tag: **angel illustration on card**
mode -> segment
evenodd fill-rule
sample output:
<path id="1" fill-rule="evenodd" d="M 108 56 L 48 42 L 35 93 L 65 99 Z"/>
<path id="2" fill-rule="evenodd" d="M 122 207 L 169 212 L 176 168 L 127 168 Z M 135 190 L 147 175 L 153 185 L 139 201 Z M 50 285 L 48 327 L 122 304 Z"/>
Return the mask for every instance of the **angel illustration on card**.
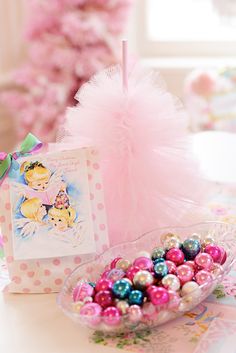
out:
<path id="1" fill-rule="evenodd" d="M 45 216 L 47 215 L 46 207 L 42 204 L 41 200 L 37 198 L 33 198 L 31 199 L 24 199 L 24 201 L 20 204 L 19 209 L 19 213 L 21 217 L 17 218 L 15 218 L 15 226 L 18 231 L 20 236 L 23 238 L 28 238 L 32 236 L 41 228 L 46 226 Z"/>
<path id="2" fill-rule="evenodd" d="M 58 170 L 54 172 L 51 171 L 39 161 L 29 162 L 26 161 L 21 165 L 20 170 L 21 174 L 23 177 L 23 183 L 15 182 L 13 185 L 17 194 L 26 198 L 30 199 L 35 198 L 40 199 L 42 203 L 46 208 L 46 210 L 53 206 L 54 201 L 56 196 L 58 192 L 66 189 L 66 184 L 63 182 L 62 173 Z"/>
<path id="3" fill-rule="evenodd" d="M 80 254 L 89 254 L 96 251 L 96 243 L 94 233 L 94 221 L 92 215 L 92 202 L 90 198 L 90 181 L 87 163 L 88 158 L 86 150 L 82 149 L 56 151 L 23 157 L 17 160 L 19 167 L 14 175 L 10 180 L 10 199 L 12 223 L 12 243 L 15 260 L 28 259 L 40 259 L 64 256 L 72 256 Z M 99 191 L 99 201 L 101 196 Z"/>

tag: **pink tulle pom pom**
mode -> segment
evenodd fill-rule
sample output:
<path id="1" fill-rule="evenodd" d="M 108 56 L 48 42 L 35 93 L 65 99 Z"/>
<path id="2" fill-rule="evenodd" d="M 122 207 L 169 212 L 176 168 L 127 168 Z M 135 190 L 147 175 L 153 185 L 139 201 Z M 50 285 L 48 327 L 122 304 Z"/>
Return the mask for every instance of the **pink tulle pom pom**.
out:
<path id="1" fill-rule="evenodd" d="M 160 82 L 160 78 L 152 73 L 147 74 L 134 70 L 129 77 L 129 88 L 127 93 L 122 90 L 122 76 L 119 68 L 111 68 L 97 75 L 82 87 L 76 97 L 80 104 L 75 108 L 68 109 L 67 120 L 64 128 L 70 136 L 65 137 L 63 141 L 85 139 L 99 148 L 100 153 L 109 230 L 112 244 L 136 238 L 141 234 L 156 227 L 163 226 L 178 225 L 188 210 L 192 209 L 199 200 L 201 192 L 201 185 L 196 164 L 189 152 L 187 125 L 187 119 L 180 103 L 168 93 Z"/>

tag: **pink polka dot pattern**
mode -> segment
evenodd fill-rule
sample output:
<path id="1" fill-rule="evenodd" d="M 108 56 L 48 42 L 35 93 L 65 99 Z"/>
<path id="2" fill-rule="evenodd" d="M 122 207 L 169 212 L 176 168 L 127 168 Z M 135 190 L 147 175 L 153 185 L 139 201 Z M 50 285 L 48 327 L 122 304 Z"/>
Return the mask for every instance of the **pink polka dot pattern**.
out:
<path id="1" fill-rule="evenodd" d="M 106 228 L 105 224 L 100 224 L 99 227 L 100 230 L 104 231 Z"/>
<path id="2" fill-rule="evenodd" d="M 86 270 L 87 273 L 89 274 L 93 272 L 93 267 L 89 266 L 88 266 Z"/>
<path id="3" fill-rule="evenodd" d="M 53 263 L 55 266 L 59 266 L 61 262 L 59 259 L 55 259 L 54 258 Z"/>
<path id="4" fill-rule="evenodd" d="M 50 276 L 51 275 L 51 271 L 49 269 L 45 269 L 44 272 L 44 276 Z"/>
<path id="5" fill-rule="evenodd" d="M 8 201 L 5 205 L 5 209 L 8 210 L 12 209 L 11 208 L 11 205 Z"/>
<path id="6" fill-rule="evenodd" d="M 7 256 L 6 259 L 7 263 L 12 263 L 14 259 L 13 256 Z"/>
<path id="7" fill-rule="evenodd" d="M 18 276 L 14 276 L 12 279 L 12 281 L 16 283 L 16 284 L 20 284 L 21 282 L 21 278 Z"/>
<path id="8" fill-rule="evenodd" d="M 100 202 L 97 206 L 98 210 L 103 210 L 104 209 L 104 205 L 101 203 Z"/>
<path id="9" fill-rule="evenodd" d="M 96 187 L 97 190 L 100 190 L 102 187 L 100 183 L 96 183 L 95 187 Z"/>
<path id="10" fill-rule="evenodd" d="M 96 218 L 96 216 L 93 212 L 92 216 L 93 222 Z"/>
<path id="11" fill-rule="evenodd" d="M 46 288 L 44 288 L 44 293 L 48 294 L 52 292 L 52 289 L 48 287 Z"/>
<path id="12" fill-rule="evenodd" d="M 99 164 L 98 163 L 94 163 L 93 166 L 94 169 L 97 170 L 100 168 Z"/>
<path id="13" fill-rule="evenodd" d="M 55 284 L 57 285 L 61 285 L 63 283 L 62 279 L 58 278 L 55 280 Z"/>
<path id="14" fill-rule="evenodd" d="M 78 256 L 77 255 L 74 259 L 74 263 L 78 265 L 79 264 L 81 263 L 81 258 Z"/>
<path id="15" fill-rule="evenodd" d="M 94 194 L 90 193 L 90 200 L 93 200 L 94 198 Z"/>
<path id="16" fill-rule="evenodd" d="M 2 237 L 3 243 L 7 243 L 8 241 L 8 240 L 7 236 L 4 236 Z"/>
<path id="17" fill-rule="evenodd" d="M 90 160 L 87 160 L 88 161 L 86 161 L 88 168 L 91 164 Z"/>
<path id="18" fill-rule="evenodd" d="M 20 269 L 23 271 L 27 270 L 28 266 L 26 263 L 21 263 L 20 265 Z"/>
<path id="19" fill-rule="evenodd" d="M 8 226 L 8 228 L 11 232 L 12 230 L 12 226 L 11 222 Z"/>
<path id="20" fill-rule="evenodd" d="M 24 288 L 23 287 L 22 292 L 28 294 L 26 293 L 30 293 L 30 289 L 28 288 Z"/>
<path id="21" fill-rule="evenodd" d="M 0 223 L 5 223 L 6 219 L 5 216 L 0 216 Z"/>
<path id="22" fill-rule="evenodd" d="M 64 274 L 67 276 L 71 274 L 70 273 L 73 271 L 69 268 L 65 268 L 64 270 Z"/>
<path id="23" fill-rule="evenodd" d="M 34 271 L 29 271 L 28 273 L 27 271 L 27 276 L 30 278 L 34 277 L 35 273 Z"/>
<path id="24" fill-rule="evenodd" d="M 94 237 L 95 241 L 98 241 L 99 239 L 99 238 L 98 234 L 95 234 Z"/>
<path id="25" fill-rule="evenodd" d="M 92 175 L 90 174 L 88 174 L 88 180 L 92 180 Z"/>

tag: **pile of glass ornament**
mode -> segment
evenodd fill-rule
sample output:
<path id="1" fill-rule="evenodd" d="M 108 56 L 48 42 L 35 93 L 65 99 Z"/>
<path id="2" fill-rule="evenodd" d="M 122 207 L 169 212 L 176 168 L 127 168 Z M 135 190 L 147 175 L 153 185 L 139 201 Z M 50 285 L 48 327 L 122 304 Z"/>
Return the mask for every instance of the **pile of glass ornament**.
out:
<path id="1" fill-rule="evenodd" d="M 83 279 L 78 281 L 72 292 L 74 309 L 83 318 L 94 328 L 98 327 L 101 323 L 107 327 L 114 328 L 126 322 L 133 325 L 157 320 L 161 321 L 161 316 L 170 315 L 174 318 L 177 314 L 185 311 L 194 306 L 194 303 L 198 304 L 203 292 L 211 292 L 215 283 L 215 279 L 224 273 L 223 265 L 228 257 L 224 248 L 216 243 L 211 235 L 206 236 L 201 242 L 201 235 L 194 233 L 182 242 L 178 236 L 168 232 L 161 238 L 162 246 L 154 248 L 151 252 L 141 251 L 132 262 L 127 259 L 120 257 L 114 258 L 95 283 Z M 167 321 L 165 316 L 162 321 Z"/>

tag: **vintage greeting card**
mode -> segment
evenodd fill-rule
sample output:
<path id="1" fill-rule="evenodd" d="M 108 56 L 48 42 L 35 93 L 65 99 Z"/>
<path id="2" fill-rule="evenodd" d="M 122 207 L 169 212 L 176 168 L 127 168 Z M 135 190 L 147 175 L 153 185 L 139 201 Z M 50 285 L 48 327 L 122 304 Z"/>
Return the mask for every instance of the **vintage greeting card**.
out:
<path id="1" fill-rule="evenodd" d="M 46 154 L 39 154 L 22 158 L 18 160 L 19 166 L 19 170 L 11 180 L 11 204 L 13 235 L 13 250 L 15 259 L 26 259 L 47 258 L 55 256 L 66 256 L 78 254 L 85 254 L 94 253 L 96 249 L 95 245 L 89 188 L 85 149 L 80 148 L 72 151 L 65 151 Z"/>
<path id="2" fill-rule="evenodd" d="M 105 207 L 98 151 L 92 146 L 83 147 L 72 144 L 51 144 L 44 146 L 30 133 L 21 144 L 19 151 L 8 154 L 4 153 L 0 154 L 0 223 L 2 234 L 4 253 L 6 260 L 9 277 L 8 291 L 20 293 L 50 293 L 59 291 L 65 279 L 73 270 L 76 266 L 86 263 L 109 247 Z M 89 267 L 87 271 L 93 271 Z"/>

